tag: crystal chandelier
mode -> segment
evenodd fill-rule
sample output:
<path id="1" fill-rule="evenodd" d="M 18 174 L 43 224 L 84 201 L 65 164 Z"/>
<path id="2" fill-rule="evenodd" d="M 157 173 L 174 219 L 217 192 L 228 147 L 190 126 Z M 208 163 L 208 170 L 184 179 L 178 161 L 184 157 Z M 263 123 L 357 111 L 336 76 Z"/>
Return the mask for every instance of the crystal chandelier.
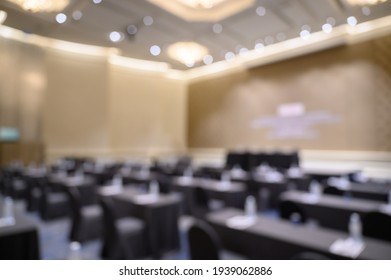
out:
<path id="1" fill-rule="evenodd" d="M 19 6 L 23 9 L 27 11 L 35 13 L 38 12 L 57 12 L 62 10 L 69 4 L 70 0 L 8 0 L 8 1 L 18 5 Z"/>
<path id="2" fill-rule="evenodd" d="M 181 3 L 192 8 L 201 9 L 209 9 L 214 7 L 223 2 L 225 2 L 225 0 L 179 0 Z"/>
<path id="3" fill-rule="evenodd" d="M 193 42 L 178 42 L 169 46 L 167 50 L 169 56 L 174 59 L 190 67 L 194 65 L 197 62 L 203 59 L 205 55 L 209 54 L 208 53 L 208 49 L 205 47 L 197 43 Z"/>
<path id="4" fill-rule="evenodd" d="M 147 0 L 150 2 L 183 19 L 188 21 L 209 22 L 215 22 L 220 21 L 228 17 L 243 11 L 244 10 L 250 7 L 257 2 L 254 0 Z"/>
<path id="5" fill-rule="evenodd" d="M 346 0 L 347 3 L 354 6 L 361 6 L 370 5 L 374 5 L 386 2 L 388 0 Z"/>

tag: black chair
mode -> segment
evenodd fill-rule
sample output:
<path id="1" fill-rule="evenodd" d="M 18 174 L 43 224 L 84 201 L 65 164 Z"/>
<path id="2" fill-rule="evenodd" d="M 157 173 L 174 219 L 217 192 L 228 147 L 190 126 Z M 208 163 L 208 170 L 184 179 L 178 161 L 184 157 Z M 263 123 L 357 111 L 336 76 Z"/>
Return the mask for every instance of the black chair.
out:
<path id="1" fill-rule="evenodd" d="M 337 196 L 342 196 L 344 195 L 344 191 L 337 188 L 338 187 L 330 186 L 326 186 L 323 191 L 324 194 L 336 195 Z"/>
<path id="2" fill-rule="evenodd" d="M 384 240 L 389 241 L 391 241 L 391 216 L 384 213 L 378 212 L 368 212 L 363 218 L 363 235 L 366 236 L 370 237 Z"/>
<path id="3" fill-rule="evenodd" d="M 196 187 L 194 190 L 194 195 L 191 202 L 190 209 L 192 215 L 197 218 L 202 219 L 203 219 L 208 212 L 210 212 L 209 203 L 209 199 L 207 194 L 205 190 L 201 187 Z"/>
<path id="4" fill-rule="evenodd" d="M 139 219 L 130 216 L 122 217 L 118 216 L 116 213 L 113 202 L 111 197 L 107 196 L 100 197 L 100 201 L 103 211 L 104 226 L 103 235 L 103 244 L 101 254 L 103 259 L 119 260 L 120 259 L 141 259 L 147 257 L 147 251 L 145 238 L 146 234 L 145 229 L 145 223 Z"/>
<path id="5" fill-rule="evenodd" d="M 279 210 L 280 218 L 292 221 L 294 218 L 294 222 L 301 223 L 305 223 L 307 220 L 307 216 L 303 209 L 295 203 L 291 201 L 282 201 L 279 205 Z"/>
<path id="6" fill-rule="evenodd" d="M 40 187 L 41 193 L 39 204 L 39 213 L 41 218 L 46 221 L 55 219 L 60 218 L 69 217 L 70 211 L 69 198 L 65 192 L 55 188 L 55 187 L 50 185 L 48 182 L 44 182 Z"/>
<path id="7" fill-rule="evenodd" d="M 70 241 L 76 241 L 81 243 L 92 240 L 96 239 L 101 238 L 102 234 L 103 226 L 103 216 L 102 209 L 99 204 L 83 204 L 80 192 L 77 188 L 69 187 L 65 190 L 69 197 L 71 212 L 71 217 L 72 221 L 71 228 L 69 236 Z"/>
<path id="8" fill-rule="evenodd" d="M 218 235 L 210 225 L 203 221 L 198 220 L 189 228 L 188 235 L 188 239 L 190 258 L 193 260 L 216 260 L 220 259 L 221 244 Z"/>
<path id="9" fill-rule="evenodd" d="M 163 174 L 157 174 L 156 179 L 159 185 L 159 189 L 160 193 L 166 194 L 170 192 L 171 186 L 171 177 L 167 175 Z"/>
<path id="10" fill-rule="evenodd" d="M 26 210 L 29 212 L 35 212 L 39 210 L 39 205 L 42 194 L 42 186 L 47 183 L 45 182 L 47 181 L 45 177 L 34 178 L 32 177 L 27 176 L 26 175 L 25 180 L 27 187 L 26 206 Z"/>
<path id="11" fill-rule="evenodd" d="M 227 169 L 231 169 L 235 166 L 239 166 L 244 170 L 249 171 L 250 166 L 249 165 L 250 159 L 249 161 L 250 155 L 250 154 L 246 152 L 238 151 L 231 151 L 227 153 L 225 163 L 225 168 Z"/>

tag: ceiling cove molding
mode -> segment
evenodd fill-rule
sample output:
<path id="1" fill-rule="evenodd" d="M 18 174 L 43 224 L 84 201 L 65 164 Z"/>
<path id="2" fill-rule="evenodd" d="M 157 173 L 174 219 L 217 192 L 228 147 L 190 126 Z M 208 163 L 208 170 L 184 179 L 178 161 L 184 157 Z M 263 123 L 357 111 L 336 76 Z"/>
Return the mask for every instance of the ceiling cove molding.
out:
<path id="1" fill-rule="evenodd" d="M 90 55 L 106 57 L 109 63 L 120 67 L 124 67 L 141 71 L 146 71 L 164 76 L 165 78 L 190 82 L 212 78 L 218 75 L 223 75 L 272 63 L 343 45 L 355 44 L 390 34 L 391 34 L 391 16 L 387 16 L 379 19 L 361 23 L 355 26 L 350 26 L 346 24 L 335 27 L 331 33 L 327 34 L 321 31 L 311 34 L 309 38 L 305 40 L 299 37 L 271 45 L 267 46 L 262 50 L 252 50 L 242 56 L 238 55 L 234 58 L 228 61 L 222 61 L 207 65 L 183 71 L 172 69 L 170 65 L 166 63 L 135 59 L 122 56 L 119 50 L 114 48 L 109 48 L 68 42 L 32 34 L 26 34 L 22 31 L 5 26 L 0 25 L 0 36 L 5 38 L 54 50 L 75 53 L 83 55 Z"/>

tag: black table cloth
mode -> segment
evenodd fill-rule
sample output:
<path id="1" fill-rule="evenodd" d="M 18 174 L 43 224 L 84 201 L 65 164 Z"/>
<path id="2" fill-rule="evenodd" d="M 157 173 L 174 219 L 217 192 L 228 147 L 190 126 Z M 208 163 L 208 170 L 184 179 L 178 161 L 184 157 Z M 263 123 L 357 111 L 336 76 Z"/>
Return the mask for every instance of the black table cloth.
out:
<path id="1" fill-rule="evenodd" d="M 305 174 L 309 176 L 310 178 L 319 182 L 323 182 L 328 179 L 332 177 L 340 177 L 345 176 L 350 178 L 360 170 L 344 168 L 304 168 L 303 170 Z"/>
<path id="2" fill-rule="evenodd" d="M 147 232 L 148 248 L 153 257 L 159 258 L 161 254 L 169 251 L 179 249 L 179 233 L 178 220 L 180 212 L 180 208 L 181 196 L 174 194 L 161 194 L 155 199 L 149 199 L 148 194 L 141 194 L 138 190 L 130 188 L 126 188 L 121 193 L 113 195 L 114 205 L 120 216 L 125 216 L 127 215 L 139 218 L 146 222 Z"/>
<path id="3" fill-rule="evenodd" d="M 5 260 L 35 260 L 40 259 L 40 254 L 38 232 L 37 226 L 21 211 L 19 209 L 15 209 L 15 224 L 8 226 L 0 226 L 0 259 Z M 2 209 L 3 205 L 2 201 L 0 201 L 0 209 Z"/>
<path id="4" fill-rule="evenodd" d="M 342 190 L 347 196 L 351 196 L 354 198 L 360 198 L 379 201 L 383 202 L 387 202 L 389 198 L 389 193 L 391 190 L 391 188 L 385 185 L 381 185 L 368 183 L 350 183 L 348 187 L 346 189 L 342 189 Z"/>
<path id="5" fill-rule="evenodd" d="M 195 202 L 195 187 L 201 187 L 206 191 L 208 198 L 213 199 L 219 200 L 223 202 L 225 206 L 230 207 L 243 208 L 245 199 L 248 194 L 246 185 L 242 183 L 236 182 L 226 182 L 215 180 L 209 179 L 205 179 L 189 177 L 176 177 L 172 179 L 171 191 L 178 192 L 182 193 L 184 198 L 183 203 L 183 210 L 185 214 L 191 213 L 191 209 Z"/>
<path id="6" fill-rule="evenodd" d="M 284 220 L 278 220 L 263 216 L 257 216 L 254 224 L 244 229 L 231 227 L 227 225 L 228 219 L 237 216 L 244 215 L 243 211 L 231 208 L 208 214 L 206 219 L 209 224 L 213 226 L 221 240 L 224 248 L 246 256 L 250 259 L 290 259 L 301 252 L 308 251 L 321 254 L 331 259 L 350 259 L 348 257 L 330 252 L 330 247 L 337 239 L 344 239 L 348 237 L 347 233 L 334 230 L 296 225 Z M 357 259 L 368 259 L 379 260 L 384 259 L 391 260 L 391 244 L 383 241 L 369 238 L 364 238 L 365 246 L 363 250 L 357 257 Z"/>
<path id="7" fill-rule="evenodd" d="M 348 224 L 351 214 L 355 212 L 359 214 L 363 218 L 367 212 L 379 211 L 384 203 L 379 202 L 372 200 L 356 199 L 354 198 L 350 199 L 333 195 L 328 195 L 324 194 L 319 197 L 319 199 L 313 199 L 310 193 L 297 191 L 289 191 L 281 194 L 280 199 L 294 202 L 300 206 L 305 212 L 308 218 L 312 218 L 318 220 L 320 225 L 324 227 L 347 231 L 348 229 Z"/>

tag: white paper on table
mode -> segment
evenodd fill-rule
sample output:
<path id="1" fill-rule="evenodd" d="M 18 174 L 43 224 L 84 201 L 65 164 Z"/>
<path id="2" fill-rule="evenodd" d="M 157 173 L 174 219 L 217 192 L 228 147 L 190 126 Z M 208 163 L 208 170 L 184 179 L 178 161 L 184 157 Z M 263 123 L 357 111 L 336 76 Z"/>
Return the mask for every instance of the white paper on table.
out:
<path id="1" fill-rule="evenodd" d="M 384 204 L 380 206 L 379 209 L 382 212 L 386 214 L 391 215 L 391 204 Z"/>
<path id="2" fill-rule="evenodd" d="M 123 188 L 119 186 L 106 186 L 108 187 L 104 187 L 99 190 L 100 194 L 105 196 L 109 196 L 119 194 L 122 192 Z"/>
<path id="3" fill-rule="evenodd" d="M 310 193 L 308 194 L 303 194 L 301 198 L 302 202 L 310 204 L 315 204 L 319 202 L 320 200 L 320 195 L 316 194 L 312 194 Z"/>
<path id="4" fill-rule="evenodd" d="M 134 197 L 135 203 L 140 204 L 149 204 L 154 203 L 158 201 L 159 196 L 155 194 L 151 194 L 147 193 L 149 194 L 141 194 Z"/>
<path id="5" fill-rule="evenodd" d="M 271 172 L 267 172 L 264 177 L 267 182 L 281 182 L 283 179 L 283 175 L 277 171 L 269 171 Z"/>
<path id="6" fill-rule="evenodd" d="M 216 188 L 219 190 L 227 190 L 231 189 L 231 182 L 229 181 L 221 181 L 217 183 Z"/>
<path id="7" fill-rule="evenodd" d="M 12 216 L 11 218 L 6 218 L 2 217 L 1 219 L 0 217 L 0 228 L 2 227 L 11 226 L 15 225 L 15 220 Z"/>
<path id="8" fill-rule="evenodd" d="M 245 216 L 236 216 L 229 218 L 226 222 L 227 226 L 232 228 L 241 229 L 245 229 L 255 224 L 256 220 L 255 217 Z"/>
<path id="9" fill-rule="evenodd" d="M 340 255 L 352 258 L 354 259 L 358 257 L 364 249 L 365 247 L 365 243 L 356 241 L 351 238 L 346 238 L 348 239 L 338 239 L 330 246 L 329 251 L 334 254 Z"/>
<path id="10" fill-rule="evenodd" d="M 350 183 L 348 179 L 343 177 L 330 177 L 327 181 L 327 183 L 331 186 L 333 186 L 341 190 L 349 190 L 350 188 Z"/>
<path id="11" fill-rule="evenodd" d="M 178 179 L 178 183 L 186 185 L 190 184 L 193 180 L 193 177 L 185 176 L 180 177 Z"/>

